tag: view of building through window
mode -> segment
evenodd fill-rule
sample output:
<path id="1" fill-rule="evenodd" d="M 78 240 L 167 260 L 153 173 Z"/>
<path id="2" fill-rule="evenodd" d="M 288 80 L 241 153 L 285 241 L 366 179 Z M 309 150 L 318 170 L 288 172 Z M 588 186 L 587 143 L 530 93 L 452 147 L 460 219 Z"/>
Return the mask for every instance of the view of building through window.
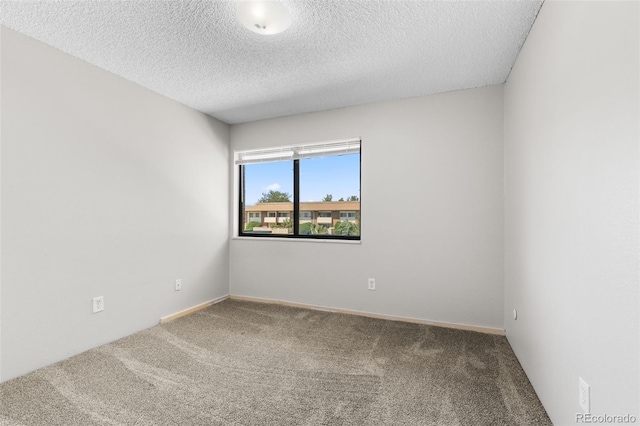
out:
<path id="1" fill-rule="evenodd" d="M 360 236 L 360 154 L 351 154 L 305 158 L 298 160 L 267 162 L 241 165 L 242 181 L 244 199 L 242 215 L 241 234 L 246 235 L 268 234 L 273 235 L 293 235 L 297 231 L 297 236 L 332 237 L 347 237 L 351 238 Z M 294 200 L 295 186 L 299 188 L 300 200 Z M 294 167 L 299 167 L 298 182 L 295 182 Z M 298 205 L 297 227 L 295 225 L 295 204 Z"/>

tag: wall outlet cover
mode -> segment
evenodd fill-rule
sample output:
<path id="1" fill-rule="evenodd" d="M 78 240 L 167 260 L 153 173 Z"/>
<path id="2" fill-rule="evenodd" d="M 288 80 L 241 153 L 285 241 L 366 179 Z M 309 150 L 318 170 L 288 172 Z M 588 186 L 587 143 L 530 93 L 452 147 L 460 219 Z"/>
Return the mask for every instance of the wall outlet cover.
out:
<path id="1" fill-rule="evenodd" d="M 590 387 L 581 376 L 579 379 L 579 404 L 582 409 L 584 413 L 590 413 Z"/>
<path id="2" fill-rule="evenodd" d="M 95 313 L 100 312 L 104 310 L 104 298 L 103 296 L 99 296 L 92 299 L 93 313 Z"/>
<path id="3" fill-rule="evenodd" d="M 368 278 L 368 290 L 375 290 L 376 288 L 375 278 Z"/>

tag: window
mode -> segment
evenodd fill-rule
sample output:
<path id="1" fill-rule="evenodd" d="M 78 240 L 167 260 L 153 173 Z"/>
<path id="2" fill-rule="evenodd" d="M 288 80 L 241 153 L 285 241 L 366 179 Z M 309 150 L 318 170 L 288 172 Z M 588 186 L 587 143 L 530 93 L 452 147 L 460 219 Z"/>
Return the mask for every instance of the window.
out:
<path id="1" fill-rule="evenodd" d="M 277 215 L 277 223 L 280 224 L 288 224 L 290 221 L 290 213 L 288 212 L 278 212 Z"/>
<path id="2" fill-rule="evenodd" d="M 304 222 L 310 222 L 312 219 L 312 212 L 310 211 L 301 211 L 299 216 L 299 220 L 301 223 Z"/>
<path id="3" fill-rule="evenodd" d="M 344 212 L 346 211 L 341 211 L 340 214 L 340 221 L 355 221 L 356 219 L 356 212 L 354 211 Z"/>
<path id="4" fill-rule="evenodd" d="M 236 156 L 239 169 L 239 235 L 244 236 L 343 239 L 360 239 L 360 139 L 347 140 L 237 152 Z M 253 227 L 259 227 L 255 231 L 247 225 L 252 222 Z"/>

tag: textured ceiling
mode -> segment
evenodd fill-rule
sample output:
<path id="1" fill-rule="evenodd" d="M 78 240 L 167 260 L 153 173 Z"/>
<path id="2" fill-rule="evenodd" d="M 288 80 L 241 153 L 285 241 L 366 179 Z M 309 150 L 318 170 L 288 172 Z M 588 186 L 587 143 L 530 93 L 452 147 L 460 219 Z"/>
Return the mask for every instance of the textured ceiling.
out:
<path id="1" fill-rule="evenodd" d="M 394 1 L 282 0 L 283 4 L 291 11 L 293 23 L 285 33 L 269 36 L 256 34 L 243 27 L 235 18 L 235 2 L 198 0 L 166 1 L 139 0 L 129 1 L 13 1 L 1 0 L 0 19 L 2 24 L 228 123 L 238 123 L 273 117 L 504 83 L 543 1 Z"/>

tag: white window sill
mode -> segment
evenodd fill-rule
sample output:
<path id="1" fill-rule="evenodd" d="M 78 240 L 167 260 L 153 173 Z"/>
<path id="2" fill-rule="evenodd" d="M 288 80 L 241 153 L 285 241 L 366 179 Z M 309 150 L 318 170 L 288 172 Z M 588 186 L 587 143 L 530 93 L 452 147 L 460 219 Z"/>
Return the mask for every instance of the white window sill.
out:
<path id="1" fill-rule="evenodd" d="M 362 240 L 348 240 L 326 239 L 300 238 L 289 238 L 267 237 L 253 237 L 239 236 L 235 236 L 231 238 L 232 240 L 249 241 L 274 241 L 281 242 L 310 243 L 333 244 L 361 244 Z"/>

